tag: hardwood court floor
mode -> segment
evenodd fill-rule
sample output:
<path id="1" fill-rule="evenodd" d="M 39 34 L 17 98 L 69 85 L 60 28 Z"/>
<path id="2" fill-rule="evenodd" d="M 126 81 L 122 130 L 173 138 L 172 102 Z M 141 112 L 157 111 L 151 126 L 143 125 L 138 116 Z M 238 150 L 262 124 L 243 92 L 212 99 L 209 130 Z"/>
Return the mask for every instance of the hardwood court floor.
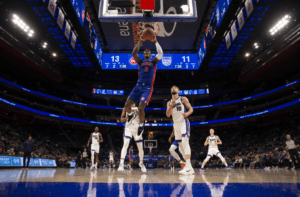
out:
<path id="1" fill-rule="evenodd" d="M 82 169 L 0 169 L 0 196 L 123 196 L 214 196 L 218 197 L 225 196 L 300 196 L 300 171 L 288 170 L 272 170 L 268 171 L 260 170 L 240 170 L 210 169 L 206 170 L 204 174 L 199 174 L 199 169 L 195 169 L 195 174 L 186 176 L 178 174 L 179 169 L 174 172 L 164 169 L 160 169 L 148 170 L 147 173 L 142 173 L 138 168 L 132 171 L 126 170 L 123 172 L 119 172 L 115 169 L 100 169 L 96 170 Z"/>

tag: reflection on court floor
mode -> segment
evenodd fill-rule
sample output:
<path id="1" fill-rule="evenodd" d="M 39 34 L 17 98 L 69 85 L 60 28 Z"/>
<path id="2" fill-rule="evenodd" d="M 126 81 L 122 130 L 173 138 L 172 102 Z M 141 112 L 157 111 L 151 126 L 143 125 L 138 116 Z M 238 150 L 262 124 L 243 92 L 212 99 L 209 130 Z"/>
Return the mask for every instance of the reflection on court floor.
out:
<path id="1" fill-rule="evenodd" d="M 150 170 L 145 174 L 141 173 L 139 170 L 119 172 L 113 169 L 105 170 L 67 169 L 0 169 L 0 192 L 1 196 L 86 196 L 90 197 L 101 196 L 118 196 L 122 197 L 131 196 L 136 196 L 140 197 L 145 196 L 172 196 L 170 197 L 181 196 L 187 197 L 194 196 L 210 196 L 214 197 L 229 196 L 300 196 L 300 173 L 297 171 L 275 171 L 247 170 L 234 170 L 230 172 L 223 170 L 206 170 L 205 174 L 201 174 L 197 171 L 195 175 L 178 175 L 178 171 L 172 172 L 160 169 Z"/>

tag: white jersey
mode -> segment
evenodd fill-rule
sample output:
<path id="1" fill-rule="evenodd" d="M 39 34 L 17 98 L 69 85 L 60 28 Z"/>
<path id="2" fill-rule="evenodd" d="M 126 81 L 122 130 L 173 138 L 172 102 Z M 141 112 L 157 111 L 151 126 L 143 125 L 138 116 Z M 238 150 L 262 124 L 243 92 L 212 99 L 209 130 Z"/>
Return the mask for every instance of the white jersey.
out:
<path id="1" fill-rule="evenodd" d="M 138 114 L 135 112 L 133 112 L 133 116 L 131 120 L 129 121 L 131 122 L 126 121 L 125 128 L 130 128 L 128 127 L 132 128 L 139 127 L 140 120 Z M 137 109 L 139 108 L 135 107 L 130 108 L 133 110 L 139 110 Z M 129 113 L 126 113 L 126 117 L 128 114 Z"/>
<path id="2" fill-rule="evenodd" d="M 209 143 L 209 148 L 218 148 L 217 141 L 218 143 L 217 137 L 215 134 L 213 137 L 209 136 L 208 135 L 209 141 L 209 142 L 213 142 L 210 144 Z"/>
<path id="3" fill-rule="evenodd" d="M 113 152 L 110 152 L 109 155 L 109 160 L 113 160 Z"/>
<path id="4" fill-rule="evenodd" d="M 97 133 L 93 132 L 92 135 L 92 144 L 96 145 L 100 145 L 99 144 L 98 140 L 100 140 L 100 133 L 99 132 Z"/>
<path id="5" fill-rule="evenodd" d="M 182 114 L 186 112 L 186 108 L 184 104 L 182 103 L 182 99 L 180 95 L 176 100 L 176 101 L 172 108 L 172 118 L 174 123 L 184 121 L 185 119 Z M 173 99 L 170 100 L 170 106 L 171 104 Z"/>

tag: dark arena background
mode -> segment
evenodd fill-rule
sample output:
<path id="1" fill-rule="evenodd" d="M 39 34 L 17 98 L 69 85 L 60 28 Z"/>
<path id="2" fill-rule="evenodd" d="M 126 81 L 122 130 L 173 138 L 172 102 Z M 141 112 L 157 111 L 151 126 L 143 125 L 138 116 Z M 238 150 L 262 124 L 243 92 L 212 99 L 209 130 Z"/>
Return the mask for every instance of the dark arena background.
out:
<path id="1" fill-rule="evenodd" d="M 300 0 L 2 0 L 0 6 L 0 196 L 137 196 L 141 197 L 176 196 L 190 197 L 207 196 L 219 197 L 224 196 L 277 196 L 300 197 L 300 146 Z M 155 40 L 143 40 L 147 33 Z M 130 107 L 133 102 L 137 107 Z"/>

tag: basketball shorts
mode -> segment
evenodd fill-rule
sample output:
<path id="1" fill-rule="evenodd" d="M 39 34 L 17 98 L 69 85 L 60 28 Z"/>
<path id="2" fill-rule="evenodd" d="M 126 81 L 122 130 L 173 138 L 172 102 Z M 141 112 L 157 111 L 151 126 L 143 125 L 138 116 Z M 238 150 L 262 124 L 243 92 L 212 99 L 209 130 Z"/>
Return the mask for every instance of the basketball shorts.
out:
<path id="1" fill-rule="evenodd" d="M 174 162 L 174 158 L 172 157 L 170 157 L 170 162 Z"/>
<path id="2" fill-rule="evenodd" d="M 153 91 L 153 87 L 154 86 L 150 85 L 137 84 L 131 92 L 129 96 L 129 98 L 135 102 L 139 101 L 147 104 L 147 106 L 149 102 Z"/>
<path id="3" fill-rule="evenodd" d="M 183 137 L 188 136 L 186 137 L 190 138 L 190 124 L 188 119 L 184 119 L 183 121 L 177 122 L 176 122 L 173 124 L 175 136 L 175 140 L 178 142 L 181 142 L 182 138 Z"/>
<path id="4" fill-rule="evenodd" d="M 114 163 L 114 159 L 112 158 L 110 158 L 109 161 L 110 163 Z"/>
<path id="5" fill-rule="evenodd" d="M 92 144 L 91 147 L 91 152 L 93 152 L 93 151 L 98 154 L 100 149 L 100 145 L 98 144 Z"/>
<path id="6" fill-rule="evenodd" d="M 133 160 L 132 157 L 132 155 L 129 155 L 129 159 L 130 161 Z"/>
<path id="7" fill-rule="evenodd" d="M 141 142 L 143 141 L 142 134 L 139 136 L 137 132 L 138 131 L 138 127 L 132 127 L 134 128 L 129 127 L 125 127 L 124 132 L 124 138 L 132 139 L 132 137 L 133 137 L 136 143 Z"/>
<path id="8" fill-rule="evenodd" d="M 177 147 L 179 146 L 178 141 L 174 140 L 176 141 L 172 141 L 174 142 L 170 145 L 172 146 L 173 145 Z"/>
<path id="9" fill-rule="evenodd" d="M 220 153 L 218 149 L 219 148 L 209 148 L 208 153 L 207 155 L 213 157 L 215 154 L 217 157 L 217 154 L 221 154 Z"/>

